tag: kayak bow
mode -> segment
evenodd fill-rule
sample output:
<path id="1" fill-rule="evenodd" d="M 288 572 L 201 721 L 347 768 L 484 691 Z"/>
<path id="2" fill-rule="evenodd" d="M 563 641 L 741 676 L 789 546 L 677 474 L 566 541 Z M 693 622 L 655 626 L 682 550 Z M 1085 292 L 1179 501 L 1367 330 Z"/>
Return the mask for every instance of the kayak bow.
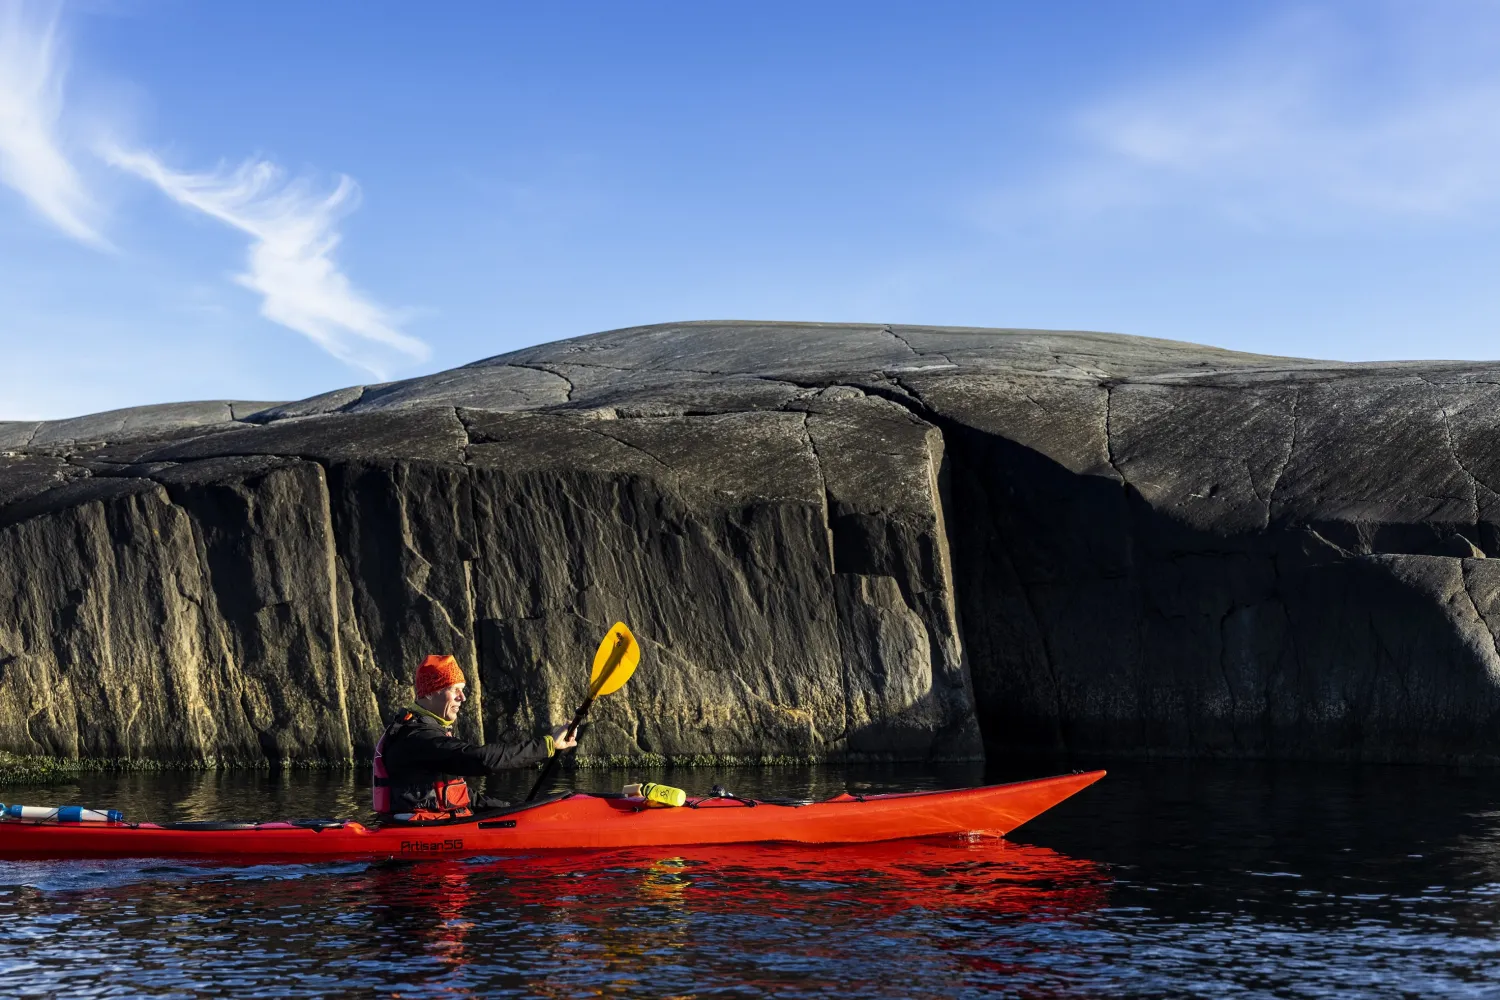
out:
<path id="1" fill-rule="evenodd" d="M 639 799 L 572 793 L 464 819 L 423 824 L 364 825 L 356 822 L 183 823 L 179 824 L 0 821 L 0 859 L 43 859 L 129 857 L 211 857 L 225 859 L 316 859 L 501 855 L 550 849 L 597 849 L 781 842 L 847 844 L 933 836 L 976 834 L 1002 836 L 1104 776 L 1105 771 L 1095 771 L 972 789 L 855 796 L 846 793 L 822 802 L 794 806 L 734 798 L 691 799 L 687 808 L 644 808 Z"/>

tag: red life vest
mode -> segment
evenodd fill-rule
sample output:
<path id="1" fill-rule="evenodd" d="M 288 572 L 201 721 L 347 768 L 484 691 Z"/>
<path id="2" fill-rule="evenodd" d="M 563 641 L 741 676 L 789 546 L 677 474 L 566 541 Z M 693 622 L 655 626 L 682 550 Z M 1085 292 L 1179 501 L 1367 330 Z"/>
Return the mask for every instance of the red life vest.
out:
<path id="1" fill-rule="evenodd" d="M 466 780 L 462 777 L 436 778 L 407 819 L 423 820 L 457 818 L 471 815 L 471 797 Z M 392 814 L 396 807 L 391 793 L 392 782 L 384 761 L 385 742 L 416 717 L 412 711 L 405 711 L 385 731 L 376 744 L 372 766 L 372 801 L 374 812 L 381 814 Z"/>

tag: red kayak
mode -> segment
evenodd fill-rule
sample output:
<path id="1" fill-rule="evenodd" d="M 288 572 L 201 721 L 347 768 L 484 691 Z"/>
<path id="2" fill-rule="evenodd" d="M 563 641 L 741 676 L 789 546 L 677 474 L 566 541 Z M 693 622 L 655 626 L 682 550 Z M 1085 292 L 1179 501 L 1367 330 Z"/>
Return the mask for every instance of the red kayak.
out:
<path id="1" fill-rule="evenodd" d="M 729 797 L 692 800 L 682 808 L 648 807 L 638 799 L 574 793 L 465 819 L 416 824 L 365 825 L 350 821 L 150 824 L 11 820 L 0 822 L 0 860 L 127 857 L 211 857 L 223 859 L 326 859 L 498 855 L 553 849 L 597 849 L 779 842 L 850 844 L 918 837 L 972 834 L 1002 836 L 1104 776 L 1102 770 L 981 788 L 858 796 L 846 793 L 819 803 L 797 804 Z"/>

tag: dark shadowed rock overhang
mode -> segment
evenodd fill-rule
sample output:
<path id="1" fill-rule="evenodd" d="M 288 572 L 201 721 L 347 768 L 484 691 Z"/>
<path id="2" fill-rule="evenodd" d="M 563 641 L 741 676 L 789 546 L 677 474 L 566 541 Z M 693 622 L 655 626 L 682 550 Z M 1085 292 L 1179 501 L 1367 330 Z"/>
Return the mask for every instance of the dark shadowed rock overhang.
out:
<path id="1" fill-rule="evenodd" d="M 853 325 L 708 322 L 642 327 L 547 344 L 404 382 L 344 389 L 296 403 L 182 403 L 44 423 L 0 424 L 0 749 L 29 754 L 180 761 L 338 761 L 367 756 L 385 715 L 408 698 L 411 666 L 425 652 L 453 651 L 469 669 L 477 709 L 464 720 L 469 737 L 495 739 L 565 717 L 581 694 L 592 646 L 616 618 L 635 626 L 648 660 L 624 691 L 599 705 L 589 743 L 596 754 L 684 759 L 946 759 L 1023 750 L 1397 760 L 1500 760 L 1500 570 L 1486 556 L 1500 555 L 1500 366 L 1435 362 L 1361 365 L 1244 355 L 1203 346 L 1106 334 Z"/>

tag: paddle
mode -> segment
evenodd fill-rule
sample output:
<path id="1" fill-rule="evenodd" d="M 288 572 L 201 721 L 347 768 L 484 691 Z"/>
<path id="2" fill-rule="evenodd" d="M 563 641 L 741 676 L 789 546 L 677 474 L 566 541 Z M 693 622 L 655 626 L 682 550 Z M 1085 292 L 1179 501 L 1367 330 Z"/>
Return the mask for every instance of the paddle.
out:
<path id="1" fill-rule="evenodd" d="M 589 693 L 578 709 L 566 731 L 567 736 L 575 736 L 596 698 L 612 693 L 620 688 L 634 672 L 640 660 L 640 648 L 629 628 L 623 623 L 617 622 L 602 641 L 593 660 Z M 547 761 L 541 774 L 527 798 L 527 802 L 534 801 L 551 780 L 562 756 L 561 752 L 556 752 Z"/>

